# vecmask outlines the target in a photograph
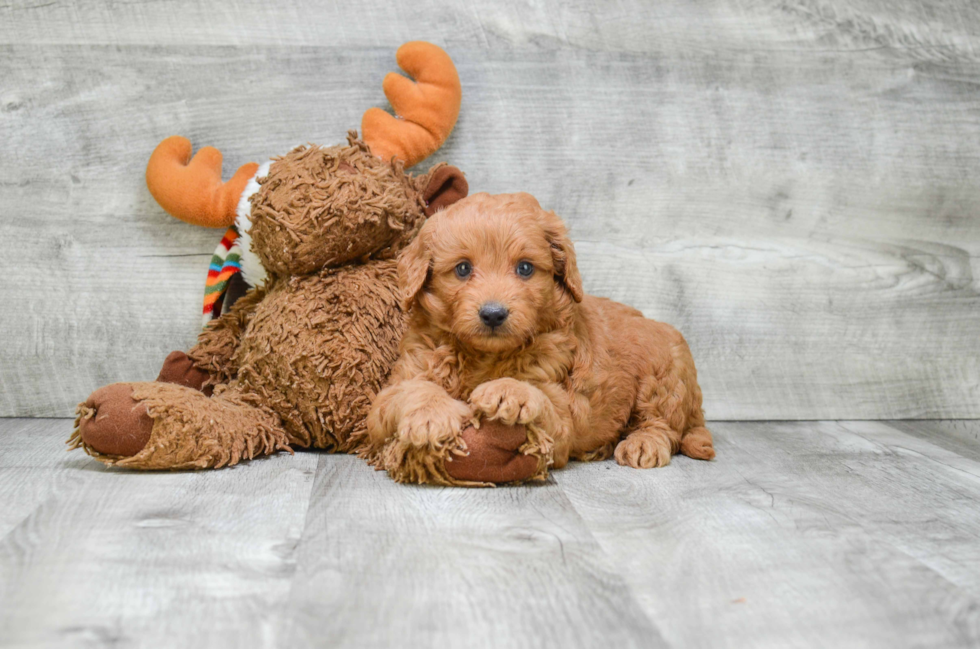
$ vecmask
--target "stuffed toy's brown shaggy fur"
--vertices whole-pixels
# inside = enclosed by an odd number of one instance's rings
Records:
[[[620,464],[638,468],[666,466],[675,452],[706,460],[715,457],[711,435],[705,424],[694,362],[684,338],[671,326],[645,318],[637,309],[583,293],[574,250],[562,221],[527,194],[498,195],[476,194],[431,217],[399,259],[398,272],[404,307],[411,309],[410,324],[388,386],[379,394],[367,419],[368,456],[397,480],[476,484],[483,482],[464,461],[474,439],[462,433],[470,421],[525,426],[527,434],[511,461],[523,456],[524,465],[514,473],[543,479],[550,467],[561,468],[571,459],[594,460],[614,456]],[[486,433],[480,443],[486,445],[498,433]]]
[[[395,255],[413,239],[428,214],[466,195],[465,180],[457,169],[441,165],[417,178],[404,173],[398,161],[383,161],[352,133],[347,144],[333,147],[304,146],[274,161],[252,201],[252,247],[271,277],[263,285],[249,292],[201,334],[197,345],[186,354],[171,354],[157,382],[114,384],[96,391],[80,407],[71,444],[108,463],[142,469],[219,467],[293,446],[351,451],[373,398],[386,381],[407,321],[398,299]]]

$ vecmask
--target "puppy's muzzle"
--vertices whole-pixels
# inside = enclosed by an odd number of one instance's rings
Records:
[[[484,325],[492,329],[495,329],[503,324],[509,315],[509,311],[506,306],[497,302],[488,302],[481,306],[479,312],[479,316]]]

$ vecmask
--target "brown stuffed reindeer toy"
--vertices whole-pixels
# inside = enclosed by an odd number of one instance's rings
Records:
[[[236,221],[252,257],[252,288],[208,325],[191,351],[171,353],[156,383],[114,383],[95,391],[80,407],[70,444],[109,465],[140,469],[218,468],[281,450],[309,447],[356,453],[372,398],[385,386],[407,321],[400,305],[395,257],[416,235],[427,216],[467,195],[468,187],[461,171],[441,164],[419,177],[404,173],[403,166],[417,163],[438,149],[451,132],[458,115],[461,93],[456,69],[446,53],[429,43],[413,42],[400,47],[396,60],[417,82],[393,73],[386,77],[383,88],[400,120],[378,109],[368,110],[362,122],[363,141],[350,132],[346,146],[302,146],[264,165],[245,164],[228,183],[221,183],[221,154],[206,147],[190,160],[190,142],[177,136],[160,143],[147,165],[147,182],[153,196],[171,214],[194,224],[226,227]],[[454,484],[514,481],[531,477],[537,464],[516,450],[525,442],[523,428],[489,423],[465,430],[469,451],[413,480]],[[383,467],[399,478],[398,465]]]

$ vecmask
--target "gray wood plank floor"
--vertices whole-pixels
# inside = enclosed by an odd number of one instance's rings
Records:
[[[719,459],[708,464],[679,457],[663,470],[633,471],[609,462],[571,465],[541,485],[477,490],[401,487],[355,458],[313,453],[283,454],[226,470],[153,474],[107,469],[83,455],[63,452],[70,420],[0,420],[0,646],[363,647],[576,647],[580,646],[775,647],[971,647],[980,642],[980,421],[713,423]]]

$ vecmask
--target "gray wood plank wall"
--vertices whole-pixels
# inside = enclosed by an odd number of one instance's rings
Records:
[[[437,157],[464,168],[475,191],[530,191],[570,222],[588,291],[630,303],[684,331],[697,357],[709,419],[980,417],[980,264],[980,5],[972,1],[803,0],[438,3],[209,2],[185,0],[126,4],[84,0],[72,3],[22,2],[0,4],[0,408],[0,416],[66,416],[92,389],[111,381],[151,379],[168,350],[190,346],[196,334],[205,268],[220,233],[181,224],[157,208],[142,183],[145,160],[157,141],[176,132],[225,152],[227,174],[243,162],[283,152],[297,142],[337,143],[368,106],[385,104],[379,85],[402,41],[425,38],[446,47],[458,64],[465,92],[458,129]]]

